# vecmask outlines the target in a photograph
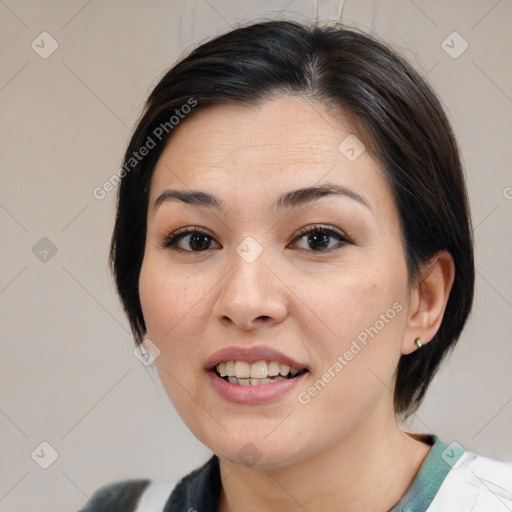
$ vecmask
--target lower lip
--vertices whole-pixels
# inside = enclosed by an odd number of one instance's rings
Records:
[[[309,372],[305,372],[295,378],[285,379],[271,383],[256,385],[244,385],[232,384],[220,377],[213,371],[208,371],[207,374],[212,385],[219,395],[226,400],[237,403],[255,405],[268,403],[276,400],[288,393],[300,383],[306,376]]]

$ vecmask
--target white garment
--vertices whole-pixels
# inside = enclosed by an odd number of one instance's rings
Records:
[[[426,512],[512,512],[512,464],[491,459],[469,452],[465,452],[446,476],[430,506]]]
[[[141,496],[136,509],[135,512],[157,512],[162,511],[176,484],[171,484],[164,482],[160,482],[152,481],[146,488]]]

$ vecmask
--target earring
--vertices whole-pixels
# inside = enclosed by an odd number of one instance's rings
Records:
[[[419,350],[422,346],[422,342],[420,337],[417,337],[414,341],[418,348]]]

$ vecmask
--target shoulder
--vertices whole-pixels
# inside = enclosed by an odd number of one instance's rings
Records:
[[[175,482],[145,479],[125,480],[106,485],[98,489],[79,512],[157,512],[173,510],[188,510],[200,503],[203,511],[208,512],[213,504],[218,502],[220,490],[220,475],[217,456],[213,455],[207,462]]]
[[[78,512],[116,512],[122,510],[126,512],[135,512],[138,503],[141,496],[152,482],[147,479],[135,479],[133,480],[125,480],[107,484],[99,488]]]
[[[470,452],[464,452],[451,469],[444,480],[436,496],[427,512],[434,512],[447,510],[460,511],[470,510],[474,512],[491,512],[510,511],[512,507],[512,463],[493,459]]]

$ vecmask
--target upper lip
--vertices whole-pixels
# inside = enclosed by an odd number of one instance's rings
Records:
[[[221,349],[213,353],[207,360],[205,366],[207,370],[211,370],[218,364],[222,362],[233,361],[245,361],[249,363],[254,363],[260,361],[276,361],[297,369],[304,369],[307,367],[273,348],[264,346],[242,347],[230,346]]]

